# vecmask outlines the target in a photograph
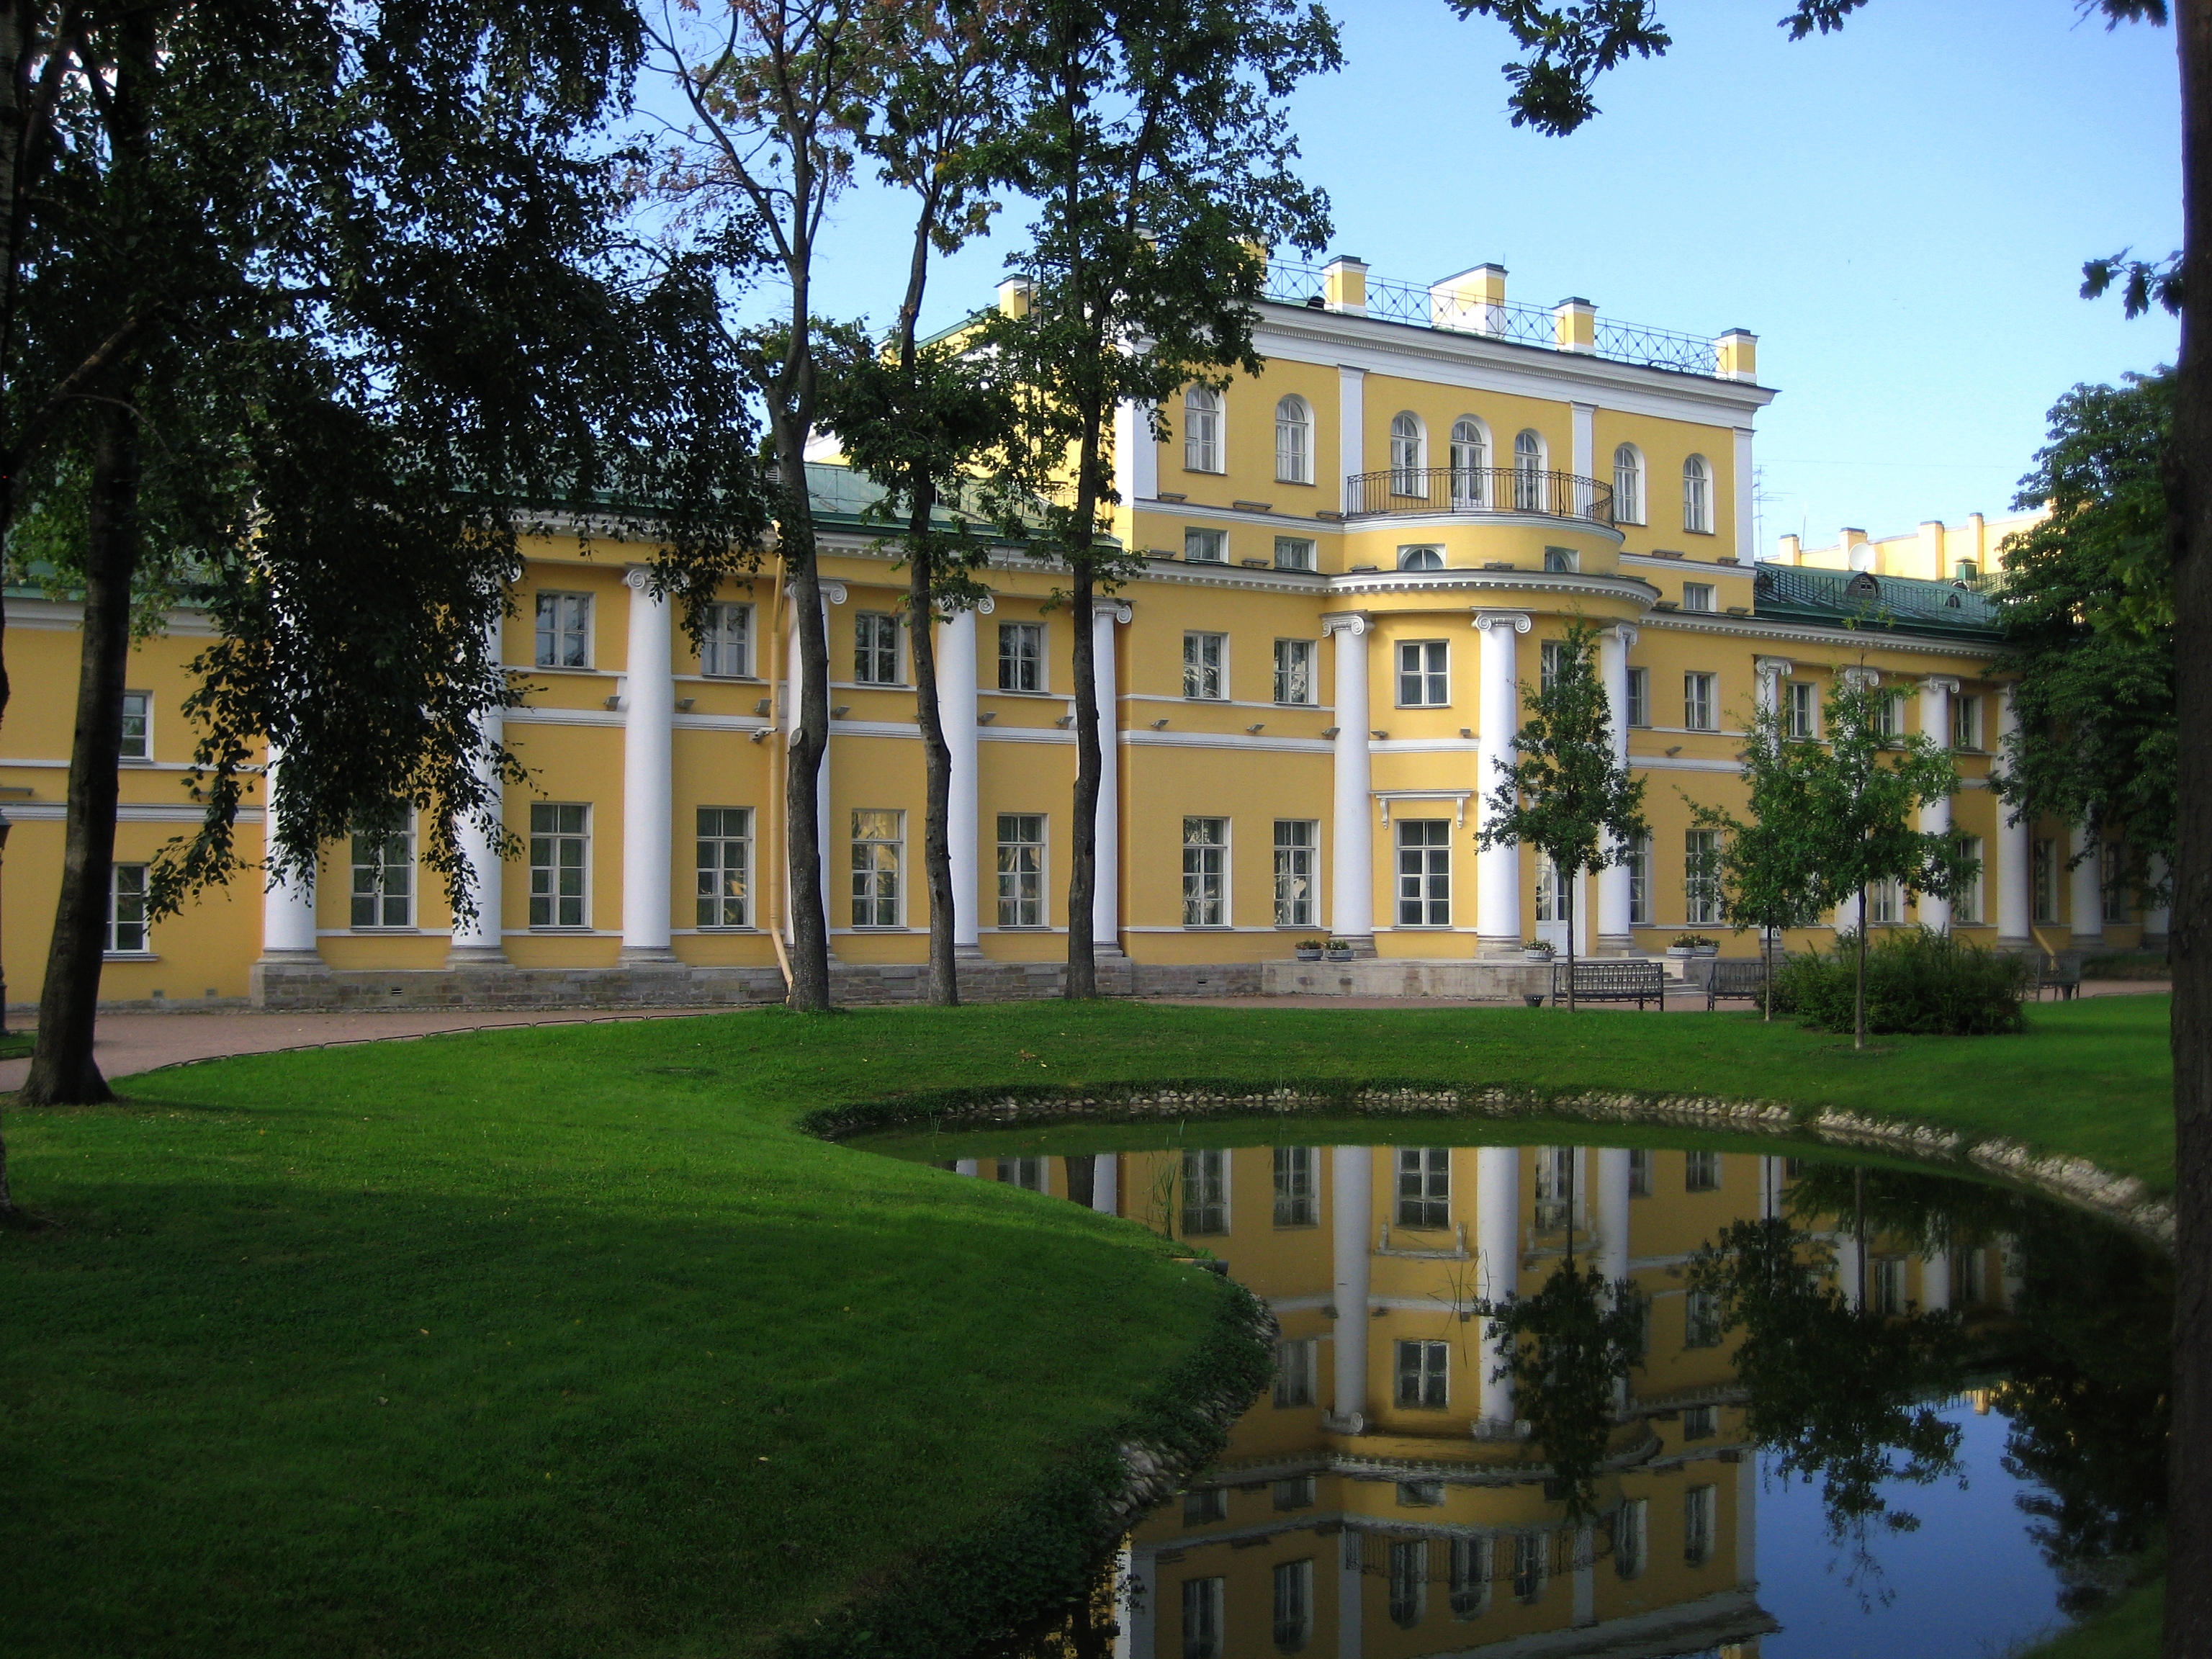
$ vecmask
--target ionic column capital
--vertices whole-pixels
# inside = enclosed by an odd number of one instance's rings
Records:
[[[1472,624],[1479,632],[1509,628],[1514,634],[1525,635],[1533,630],[1533,617],[1526,611],[1478,611],[1473,615]]]
[[[1759,676],[1788,678],[1795,674],[1794,660],[1759,655],[1754,659],[1755,672]]]
[[[1929,676],[1922,681],[1923,690],[1942,692],[1947,695],[1956,696],[1960,692],[1961,682],[1958,678],[1948,676]]]
[[[1127,625],[1133,622],[1133,608],[1129,602],[1115,599],[1102,599],[1092,602],[1092,616],[1094,622],[1103,619],[1121,625]]]
[[[1370,613],[1355,611],[1352,612],[1324,613],[1321,619],[1324,636],[1340,632],[1356,637],[1373,630],[1373,619]]]
[[[652,583],[652,573],[650,566],[633,564],[628,567],[623,578],[623,584],[635,593],[644,594],[649,592]]]
[[[986,616],[993,614],[995,610],[995,597],[987,593],[970,608],[975,615]]]
[[[1613,625],[1610,631],[1624,650],[1633,647],[1640,640],[1640,630],[1631,623],[1620,623]]]

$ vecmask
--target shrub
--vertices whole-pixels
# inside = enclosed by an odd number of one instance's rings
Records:
[[[2021,1006],[2027,958],[1998,953],[1944,933],[1918,928],[1893,930],[1874,940],[1869,951],[1866,976],[1867,1030],[1872,1034],[1991,1035],[2019,1033],[2026,1025]],[[1832,951],[1794,955],[1774,970],[1775,1011],[1798,1016],[1805,1025],[1846,1034],[1853,1030],[1857,942],[1856,935],[1841,934]]]

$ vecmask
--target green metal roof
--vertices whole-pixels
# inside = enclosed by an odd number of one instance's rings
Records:
[[[1806,568],[1777,564],[1761,564],[1754,581],[1754,612],[1761,618],[1810,622],[1833,626],[1993,642],[1999,628],[1998,608],[1986,597],[1966,584]]]

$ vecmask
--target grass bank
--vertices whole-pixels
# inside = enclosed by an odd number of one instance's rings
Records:
[[[1182,1267],[1138,1229],[1026,1194],[821,1143],[794,1127],[819,1109],[913,1090],[1127,1085],[1167,1078],[1239,1087],[1376,1079],[1561,1091],[1621,1087],[1828,1103],[2006,1133],[2171,1186],[2164,999],[2130,997],[2039,1008],[2024,1038],[1896,1040],[1873,1055],[1748,1015],[1189,1009],[1118,1005],[858,1012],[817,1021],[761,1012],[690,1020],[515,1030],[226,1061],[131,1079],[120,1107],[8,1116],[17,1196],[59,1224],[0,1238],[0,1598],[22,1653],[679,1654],[742,1651],[817,1625],[915,1558],[997,1528],[1055,1471],[1095,1462],[1100,1434],[1176,1404],[1157,1392],[1216,1346],[1233,1291]]]

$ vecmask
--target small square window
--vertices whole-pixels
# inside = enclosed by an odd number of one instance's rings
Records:
[[[1686,612],[1699,612],[1709,613],[1715,611],[1715,587],[1710,584],[1686,582],[1683,586],[1682,610]]]
[[[1404,707],[1443,707],[1449,704],[1449,647],[1444,641],[1401,642],[1398,647],[1398,704]]]
[[[1282,537],[1274,538],[1274,560],[1276,567],[1280,569],[1312,572],[1317,568],[1316,545],[1311,539]]]
[[[1184,559],[1190,562],[1223,563],[1227,560],[1227,533],[1221,530],[1187,527],[1184,532]]]
[[[1722,1170],[1721,1153],[1710,1151],[1693,1151],[1686,1153],[1685,1175],[1685,1190],[1688,1193],[1704,1193],[1720,1190]]]
[[[1291,1510],[1310,1507],[1316,1502],[1316,1483],[1314,1475],[1306,1474],[1274,1480],[1272,1486],[1273,1507],[1278,1510]]]
[[[1183,1523],[1187,1526],[1206,1524],[1226,1521],[1228,1511],[1226,1489],[1216,1487],[1189,1492],[1183,1496]]]
[[[1685,1440],[1710,1439],[1717,1434],[1717,1407],[1709,1404],[1685,1407],[1682,1413],[1682,1434]]]
[[[1441,1507],[1445,1500],[1443,1482],[1440,1480],[1398,1481],[1396,1490],[1396,1501],[1401,1507]]]
[[[1568,574],[1578,570],[1578,553],[1573,549],[1547,546],[1544,554],[1544,570],[1553,574]]]

